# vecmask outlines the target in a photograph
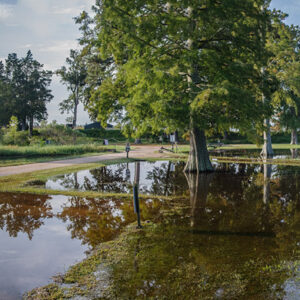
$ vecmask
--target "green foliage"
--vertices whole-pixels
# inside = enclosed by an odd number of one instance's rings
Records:
[[[4,65],[0,60],[0,108],[1,106],[0,115],[0,126],[5,126],[9,124],[10,118],[13,114],[14,101],[13,100],[13,90],[11,85],[5,76],[5,69]]]
[[[5,145],[13,145],[24,146],[29,144],[29,137],[27,132],[18,131],[18,121],[17,117],[13,116],[12,115],[8,128],[3,128],[2,131],[3,132],[2,137],[2,143]]]
[[[85,47],[82,53],[88,60],[94,57],[102,60],[97,70],[101,74],[100,81],[91,92],[89,107],[105,125],[108,120],[118,120],[126,134],[139,137],[145,133],[165,131],[171,132],[177,129],[188,131],[191,126],[190,121],[201,129],[222,131],[231,127],[248,130],[261,124],[266,111],[259,96],[260,92],[260,66],[264,64],[267,58],[262,40],[262,34],[270,18],[270,12],[261,10],[261,5],[268,6],[269,1],[257,0],[248,0],[206,1],[200,5],[196,2],[186,1],[144,1],[97,1],[95,8],[95,16],[93,20],[84,13],[76,20],[82,25],[83,36],[81,42]],[[93,70],[88,69],[88,74],[95,74],[96,64]],[[88,77],[87,81],[95,87],[95,82]]]
[[[282,129],[286,129],[289,131],[300,127],[300,56],[299,52],[300,34],[300,30],[298,26],[289,26],[279,22],[276,26],[276,34],[275,41],[269,46],[275,55],[270,68],[273,73],[275,73],[276,77],[280,83],[280,87],[274,94],[273,99],[277,106],[277,115],[275,120]]]
[[[121,130],[114,129],[110,130],[98,129],[89,129],[85,130],[78,130],[85,135],[90,138],[93,138],[98,141],[101,139],[101,140],[106,139],[116,141],[122,141],[126,140],[126,137],[122,134]]]
[[[51,81],[52,72],[43,70],[43,65],[33,59],[31,51],[28,51],[24,58],[18,58],[16,53],[9,54],[8,57],[5,61],[5,67],[1,61],[0,68],[0,101],[1,107],[5,107],[7,111],[5,109],[6,116],[0,113],[0,124],[7,125],[8,118],[15,114],[24,130],[28,124],[31,132],[32,132],[34,120],[40,121],[45,119],[47,116],[46,104],[51,101],[53,97],[49,88]]]
[[[48,141],[52,144],[63,145],[73,144],[76,139],[76,143],[80,144],[89,142],[85,135],[79,131],[75,130],[73,130],[70,128],[63,125],[60,125],[55,122],[51,122],[53,123],[47,124],[43,123],[39,131],[39,137],[43,142]]]
[[[53,146],[46,146],[42,147],[38,146],[18,147],[12,147],[4,146],[0,147],[0,157],[6,158],[11,157],[52,157],[59,156],[78,155],[86,153],[95,153],[100,152],[107,151],[107,147],[105,147],[93,144],[87,145],[75,145]]]

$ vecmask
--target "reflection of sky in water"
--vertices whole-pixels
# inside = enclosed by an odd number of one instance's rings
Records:
[[[17,238],[12,237],[4,230],[0,230],[0,300],[20,299],[22,294],[26,291],[36,287],[50,283],[51,276],[64,271],[71,265],[85,257],[84,253],[89,247],[85,245],[82,245],[80,240],[72,239],[67,229],[68,224],[54,217],[51,219],[43,219],[44,224],[39,228],[35,230],[32,240],[29,240],[26,233],[18,232]],[[63,196],[54,196],[50,201],[54,213],[58,213],[62,204],[67,202],[68,198]]]
[[[65,221],[57,217],[62,213],[64,208],[71,207],[70,198],[65,196],[45,196],[44,207],[51,208],[48,212],[48,218],[46,218],[45,213],[38,214],[34,212],[39,209],[39,206],[35,207],[33,202],[28,203],[30,195],[20,200],[19,204],[13,207],[14,202],[10,204],[6,194],[0,194],[0,207],[9,207],[11,204],[11,211],[2,217],[4,221],[4,227],[0,232],[0,300],[20,299],[23,293],[36,287],[42,286],[51,282],[51,277],[59,273],[63,273],[67,270],[69,266],[85,258],[85,252],[90,249],[90,246],[77,237],[72,238],[69,226],[72,224],[68,217]],[[107,213],[111,214],[114,218],[118,217],[124,222],[123,210],[118,207],[123,203],[109,200],[102,200],[99,205],[103,214]],[[32,216],[21,215],[22,207],[31,208]],[[77,220],[86,220],[87,216],[79,211],[76,214]],[[16,230],[16,237],[9,235],[6,221],[9,222],[10,230]],[[88,224],[79,229],[86,233],[90,225]],[[32,239],[30,240],[26,231],[32,230]],[[40,222],[36,229],[33,224],[36,220]],[[18,196],[14,196],[14,200],[18,201]]]

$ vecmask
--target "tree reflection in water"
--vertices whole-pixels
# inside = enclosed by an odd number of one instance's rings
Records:
[[[0,229],[5,230],[13,237],[17,237],[19,232],[26,233],[29,239],[32,239],[34,231],[39,228],[43,225],[45,219],[53,217],[52,209],[51,205],[49,201],[52,197],[41,195],[29,195],[21,194],[1,193],[0,200]]]
[[[292,297],[293,292],[299,295],[297,291],[297,268],[299,268],[299,195],[298,180],[291,180],[291,176],[286,176],[287,169],[281,167],[275,168],[273,176],[271,166],[267,165],[262,166],[263,173],[260,173],[261,167],[248,165],[225,165],[219,167],[215,174],[186,175],[190,190],[190,207],[179,213],[170,213],[165,216],[161,224],[137,235],[132,235],[128,240],[122,257],[113,268],[114,284],[113,288],[116,298],[121,296],[130,299],[158,298],[165,299],[212,299],[220,297],[226,299],[250,299],[254,298],[279,299]],[[223,173],[225,166],[228,173]]]
[[[62,212],[57,216],[67,223],[67,229],[71,232],[72,238],[76,238],[82,241],[82,243],[87,244],[92,247],[92,248],[100,243],[113,239],[119,232],[126,225],[136,221],[136,215],[133,208],[132,200],[130,199],[121,200],[113,198],[106,198],[104,199],[71,197],[67,205],[64,206]],[[160,213],[162,202],[158,200],[153,200],[149,201],[141,201],[140,205],[141,213],[142,220],[150,220],[157,221],[161,218]]]
[[[129,193],[132,189],[133,174],[130,173],[130,166],[134,169],[133,163],[127,164],[120,164],[112,166],[103,167],[88,171],[81,171],[77,173],[64,175],[53,178],[47,182],[47,187],[54,188],[56,189],[59,184],[59,188],[68,189],[87,190],[110,193]],[[174,163],[169,161],[167,162],[158,162],[154,163],[148,162],[141,162],[141,168],[142,172],[140,188],[141,193],[145,194],[149,194],[169,196],[174,194],[181,195],[187,192],[188,188],[182,170],[184,166],[184,163]],[[51,184],[55,182],[55,186]]]
[[[127,169],[125,164],[121,164],[116,166],[118,167],[113,169],[108,167],[104,167],[96,169],[89,171],[92,177],[90,178],[86,176],[84,179],[84,183],[83,186],[85,190],[90,190],[102,192],[124,193],[128,193],[127,179],[123,172]]]
[[[293,149],[289,150],[291,151],[291,157],[294,159],[298,158],[298,149]]]
[[[182,162],[176,163],[170,161],[168,162],[162,162],[159,166],[155,166],[148,171],[147,170],[147,175],[146,179],[152,183],[148,186],[144,186],[141,192],[145,194],[164,195],[164,196],[179,195],[185,194],[188,188],[185,180],[183,171],[184,165]]]

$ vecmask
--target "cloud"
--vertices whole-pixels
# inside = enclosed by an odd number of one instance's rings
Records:
[[[73,17],[78,15],[83,11],[85,7],[84,6],[76,7],[71,7],[65,8],[67,7],[62,7],[54,6],[53,9],[52,13],[58,15],[69,15],[73,16]]]
[[[0,5],[1,3],[13,5],[17,4],[18,0],[0,0]]]
[[[79,48],[78,47],[78,42],[75,40],[66,40],[64,41],[53,41],[51,44],[39,47],[39,51],[43,52],[47,52],[64,53],[64,54],[70,50],[71,49]]]
[[[13,8],[15,8],[11,5],[5,4],[0,3],[0,22],[2,19],[2,21],[7,19],[13,15]]]

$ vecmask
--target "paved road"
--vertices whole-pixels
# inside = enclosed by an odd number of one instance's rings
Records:
[[[109,160],[117,159],[126,157],[126,152],[122,153],[115,153],[107,154],[96,156],[85,157],[63,160],[54,161],[50,162],[38,163],[16,166],[4,167],[0,167],[0,176],[5,176],[31,172],[50,169],[65,167],[69,167],[75,165],[93,163]],[[132,158],[137,158],[141,159],[146,158],[156,158],[167,157],[167,154],[160,153],[157,151],[161,148],[158,146],[136,146],[134,150],[131,151],[129,157]]]

